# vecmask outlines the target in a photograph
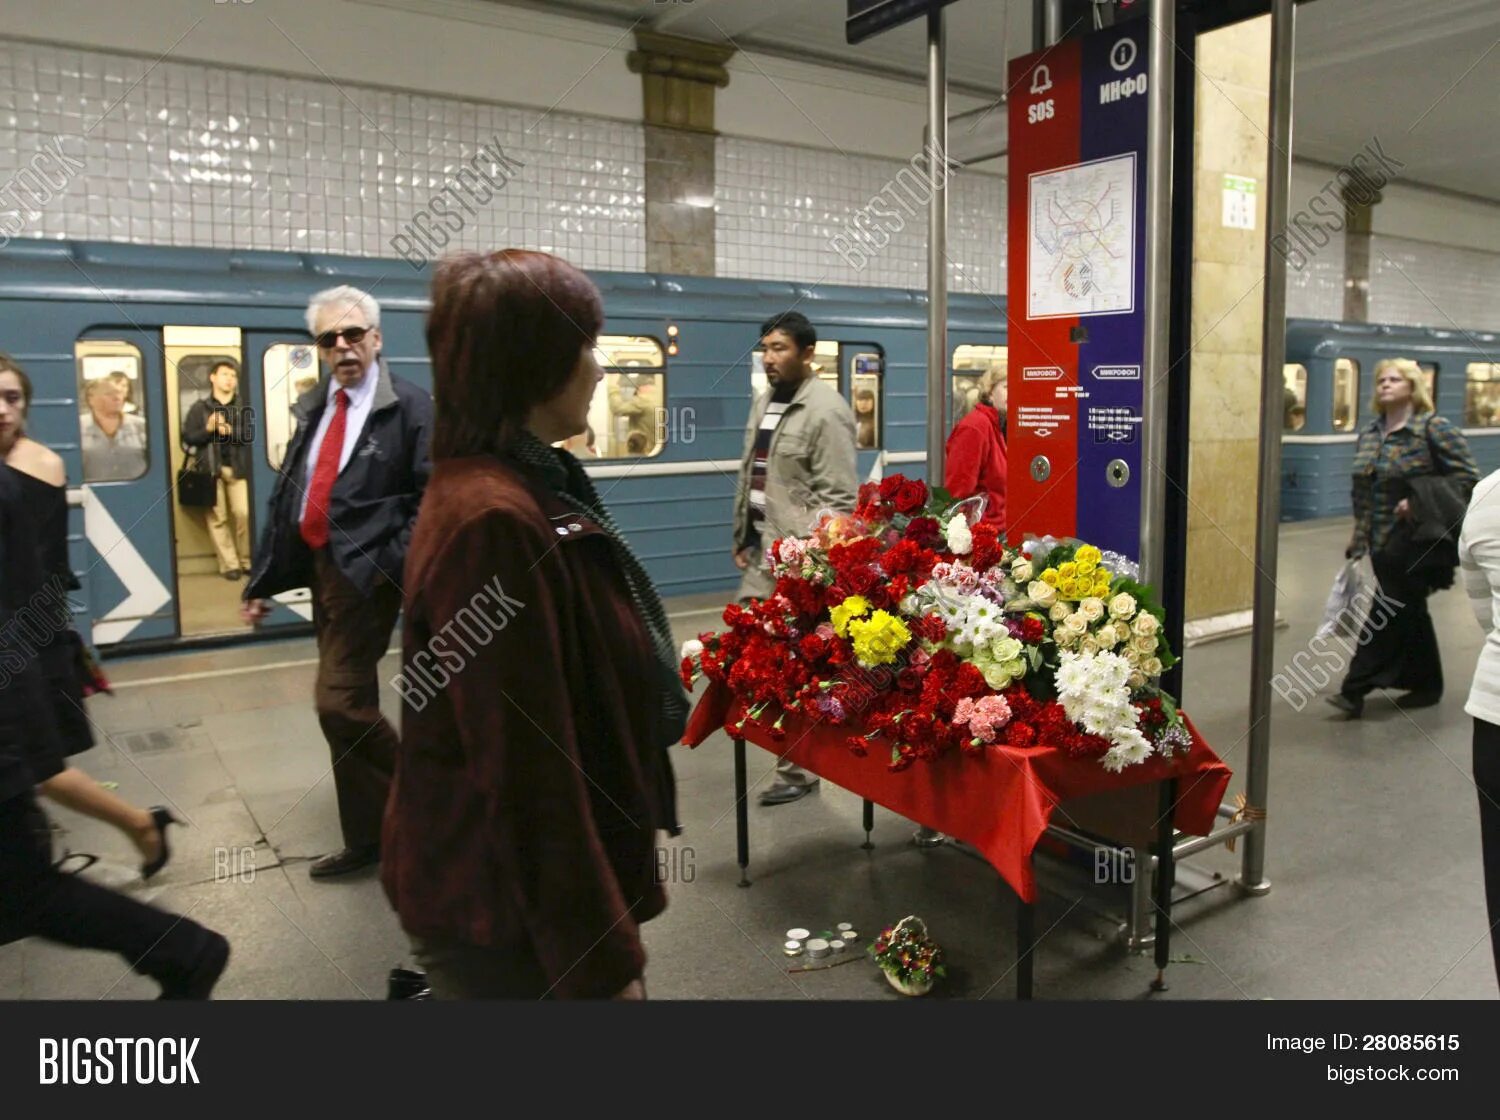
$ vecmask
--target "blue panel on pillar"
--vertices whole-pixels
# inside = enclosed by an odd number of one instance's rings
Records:
[[[1141,456],[1143,387],[1145,239],[1153,234],[1145,228],[1145,153],[1147,134],[1147,46],[1145,20],[1091,34],[1082,40],[1080,160],[1097,167],[1101,191],[1091,225],[1097,237],[1094,251],[1105,261],[1128,266],[1129,299],[1115,299],[1109,311],[1080,315],[1078,386],[1088,396],[1079,403],[1077,536],[1136,559],[1139,553],[1142,464]]]

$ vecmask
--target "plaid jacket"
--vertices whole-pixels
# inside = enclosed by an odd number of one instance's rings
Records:
[[[1449,421],[1428,411],[1412,417],[1406,425],[1386,435],[1383,416],[1377,415],[1361,430],[1354,459],[1352,495],[1355,525],[1351,546],[1355,555],[1381,552],[1396,522],[1395,506],[1409,494],[1408,480],[1416,476],[1433,473],[1461,477],[1471,485],[1479,479],[1477,464],[1461,431]]]

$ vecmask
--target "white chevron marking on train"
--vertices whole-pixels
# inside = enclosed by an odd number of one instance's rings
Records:
[[[105,506],[88,487],[84,487],[83,505],[86,537],[96,554],[109,566],[125,587],[128,596],[95,622],[92,629],[92,639],[95,645],[109,645],[123,640],[145,619],[171,601],[172,595],[123,532]]]

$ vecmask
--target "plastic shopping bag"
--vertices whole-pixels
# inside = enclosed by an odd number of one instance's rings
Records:
[[[1315,637],[1328,637],[1336,633],[1352,636],[1358,634],[1376,588],[1372,565],[1367,556],[1346,561],[1335,577],[1326,602],[1322,620],[1316,632]]]

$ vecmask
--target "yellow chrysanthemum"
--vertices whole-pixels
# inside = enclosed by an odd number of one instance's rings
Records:
[[[864,616],[870,609],[870,603],[863,596],[851,595],[830,610],[831,622],[836,633],[841,637],[848,637],[851,620]]]
[[[1059,586],[1060,578],[1058,570],[1054,568],[1049,567],[1042,572],[1039,578],[1044,583],[1055,588]]]
[[[849,622],[848,628],[856,656],[862,665],[873,666],[894,663],[899,653],[911,640],[911,632],[899,618],[883,610],[877,610],[867,619],[859,619]]]

